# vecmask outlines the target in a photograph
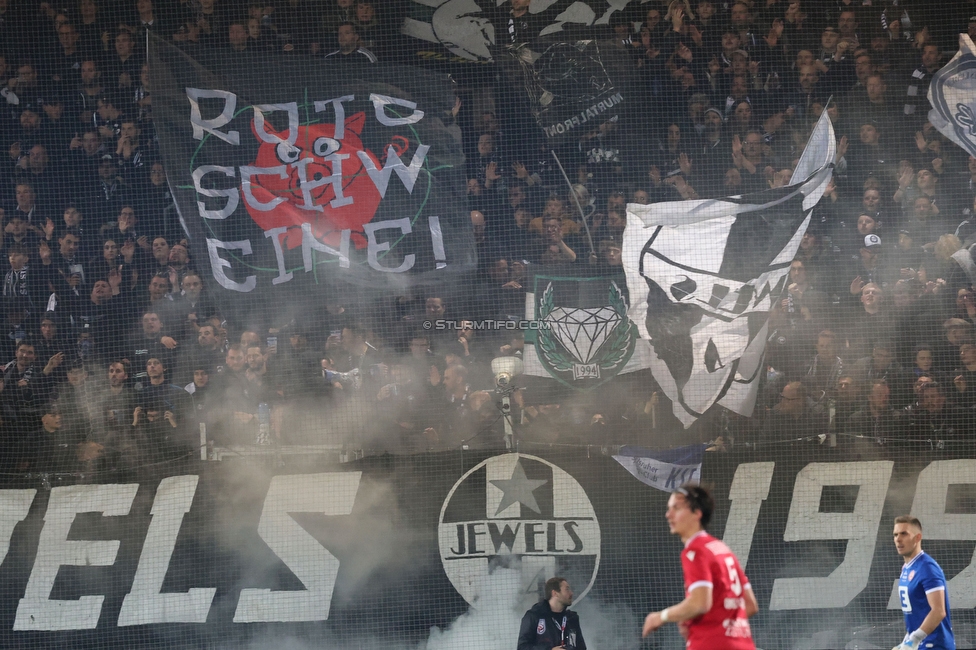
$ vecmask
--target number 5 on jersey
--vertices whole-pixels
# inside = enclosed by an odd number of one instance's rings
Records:
[[[735,596],[741,596],[742,592],[742,585],[735,564],[735,559],[731,556],[726,556],[724,560],[727,567],[731,584],[731,589]],[[906,593],[906,599],[907,597],[907,591]]]

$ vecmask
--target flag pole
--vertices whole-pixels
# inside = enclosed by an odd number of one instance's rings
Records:
[[[579,201],[579,199],[568,176],[555,151],[551,149],[551,153],[555,160],[559,168],[564,179],[565,179],[570,190],[570,194],[577,208],[582,220],[591,252],[591,258],[596,258],[597,256],[586,216]]]

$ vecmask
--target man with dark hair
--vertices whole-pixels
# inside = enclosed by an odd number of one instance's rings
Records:
[[[145,398],[157,401],[169,410],[181,413],[187,402],[187,395],[183,389],[168,380],[169,368],[164,358],[150,355],[145,361],[145,375],[149,381],[143,386],[142,393]]]
[[[19,180],[15,186],[15,202],[7,217],[8,222],[15,215],[21,216],[27,224],[38,226],[43,224],[44,220],[38,209],[37,196],[33,184],[26,180]]]
[[[658,612],[651,612],[645,619],[642,633],[645,637],[668,622],[678,623],[686,640],[686,650],[702,650],[720,648],[724,650],[755,650],[748,619],[758,611],[759,607],[749,581],[732,551],[721,541],[708,534],[705,529],[715,509],[714,499],[706,487],[693,483],[685,483],[669,496],[666,516],[671,532],[679,536],[685,547],[681,555],[686,597],[679,603]]]
[[[139,81],[142,63],[142,58],[137,52],[133,36],[128,30],[120,29],[117,33],[114,40],[114,54],[109,54],[106,58],[106,83],[111,88],[130,88]]]
[[[207,381],[213,385],[208,390],[213,408],[212,413],[215,426],[210,436],[220,444],[239,444],[247,439],[251,428],[243,426],[255,419],[254,410],[257,404],[248,393],[250,387],[247,375],[246,349],[243,345],[234,343],[228,347],[223,364],[216,377],[212,377]]]
[[[40,425],[34,437],[34,444],[32,468],[40,471],[67,472],[79,469],[78,456],[79,446],[84,443],[84,435],[78,430],[65,425],[62,415],[57,406],[51,403],[46,403],[41,409]]]
[[[554,577],[546,580],[543,599],[528,610],[522,618],[518,639],[517,650],[553,650],[566,649],[585,650],[586,646],[580,627],[578,614],[568,608],[573,602],[573,592],[567,580],[561,577]]]
[[[65,356],[65,352],[69,347],[66,339],[59,331],[57,318],[53,312],[46,312],[41,316],[39,326],[39,337],[33,339],[36,356],[41,359],[50,359],[60,353]],[[63,369],[59,367],[54,375],[55,380],[59,382],[64,379]]]
[[[15,359],[3,366],[0,378],[0,414],[3,418],[4,426],[18,428],[28,426],[38,415],[37,409],[49,399],[53,383],[52,373],[63,360],[63,355],[57,355],[48,361],[42,369],[35,364],[35,352],[33,344],[28,341],[20,341],[16,348]]]
[[[171,292],[174,288],[171,284],[170,276],[164,269],[152,275],[148,287],[148,293],[149,303],[146,308],[158,314],[168,334],[172,335],[175,341],[182,340],[187,334],[185,325],[187,314],[185,310],[188,305],[176,303]]]
[[[182,419],[167,405],[149,401],[134,408],[132,425],[135,432],[135,438],[143,444],[141,455],[143,461],[151,463],[172,460],[188,456],[194,451],[192,443],[186,434]]]
[[[378,349],[366,340],[367,332],[362,325],[355,323],[349,323],[342,330],[340,339],[342,350],[336,360],[337,368],[345,372],[357,369],[364,380],[370,372],[370,367],[379,364],[381,361]]]
[[[120,174],[129,186],[136,185],[147,163],[146,156],[146,148],[142,146],[142,131],[137,121],[129,116],[120,123],[120,131],[115,153]],[[141,176],[146,176],[143,172]]]
[[[161,360],[166,368],[174,368],[176,342],[171,337],[164,335],[162,322],[158,315],[155,311],[148,310],[143,313],[141,324],[141,330],[131,336],[127,358],[133,368],[138,370],[133,378],[138,382],[144,382],[147,377],[145,370],[147,360],[154,358]]]
[[[84,220],[84,214],[80,208],[81,203],[70,203],[63,209],[61,221],[55,220],[54,229],[51,237],[59,240],[68,232],[74,232],[80,239],[76,256],[85,262],[102,253],[101,240],[96,240],[94,229],[86,228],[82,225]]]
[[[269,371],[268,361],[269,353],[265,347],[259,344],[251,344],[245,348],[245,359],[247,366],[245,373],[245,379],[247,383],[247,393],[255,405],[262,403],[270,403],[276,397],[274,387],[274,376]]]
[[[81,122],[91,123],[97,103],[97,98],[104,93],[105,88],[101,81],[101,72],[99,68],[99,63],[92,55],[81,60],[79,68],[79,81],[73,95],[73,116],[77,116]],[[72,140],[71,149],[73,150],[85,143],[83,147],[85,154],[92,157],[100,148],[100,139],[91,140],[87,131],[77,144]],[[99,143],[92,147],[95,142]]]
[[[948,404],[942,387],[936,380],[924,384],[918,390],[918,406],[912,409],[910,420],[910,438],[915,443],[919,443],[925,447],[939,448],[946,441],[958,441],[967,436],[972,426],[971,411]]]
[[[79,32],[71,23],[65,23],[57,26],[58,39],[61,51],[52,55],[48,62],[52,81],[69,85],[74,85],[80,80],[80,69],[83,56],[79,46]]]
[[[903,515],[895,518],[894,523],[893,537],[897,552],[903,558],[904,563],[898,582],[898,593],[906,627],[906,637],[892,650],[916,650],[920,648],[932,648],[940,650],[956,650],[950,615],[950,607],[945,576],[939,564],[921,549],[922,525],[916,517]]]
[[[78,251],[81,240],[81,232],[75,228],[67,228],[58,239],[58,249],[51,258],[51,267],[56,273],[52,272],[53,285],[60,298],[65,301],[67,294],[72,294],[72,299],[76,300],[88,293],[86,288],[88,279],[83,261]]]
[[[912,127],[921,127],[926,119],[928,104],[926,100],[928,89],[932,75],[940,69],[942,56],[939,46],[934,43],[925,43],[921,49],[920,64],[914,69],[904,83],[904,92],[901,93],[904,98],[904,114]]]
[[[95,408],[97,413],[97,424],[93,441],[104,446],[108,450],[104,454],[105,462],[110,464],[116,462],[118,456],[128,457],[136,455],[135,444],[131,436],[130,426],[136,398],[134,391],[127,385],[128,373],[126,364],[122,360],[116,359],[108,363],[107,378],[107,385],[97,400]]]
[[[37,252],[40,241],[36,233],[29,229],[29,224],[25,215],[19,212],[8,212],[6,216],[6,224],[0,233],[0,249],[5,257],[7,254],[7,249],[14,244],[21,244],[29,252]]]
[[[325,55],[326,62],[335,65],[341,65],[348,62],[366,63],[370,64],[378,62],[376,56],[366,48],[361,46],[359,34],[354,23],[350,22],[343,22],[338,27],[336,37],[339,48]]]
[[[51,292],[49,284],[51,277],[50,271],[42,264],[30,265],[30,251],[22,244],[15,242],[5,248],[10,267],[3,280],[2,295],[5,301],[17,300],[24,301],[28,306],[30,313],[35,315],[45,309]]]
[[[196,343],[188,345],[182,352],[181,357],[179,382],[189,381],[192,377],[194,371],[198,369],[205,369],[211,374],[216,374],[218,367],[222,365],[224,354],[214,326],[208,322],[199,326],[196,339]]]
[[[813,392],[813,400],[818,403],[822,401],[827,391],[834,386],[844,370],[844,363],[838,355],[839,344],[836,333],[826,328],[817,334],[816,353],[804,368],[803,374],[799,376],[809,390]]]
[[[451,363],[444,369],[442,383],[443,393],[434,400],[435,408],[430,412],[435,422],[424,431],[431,447],[439,449],[459,448],[463,443],[484,445],[492,443],[490,436],[482,436],[475,440],[471,440],[478,431],[479,413],[491,396],[485,391],[473,391],[468,381],[468,368],[460,363]]]
[[[139,219],[133,205],[122,205],[109,217],[112,221],[101,226],[98,235],[102,240],[111,239],[116,242],[121,249],[128,241],[138,246],[137,261],[141,264],[151,249],[150,241],[147,235],[142,232],[141,228],[137,229]],[[145,266],[149,269],[153,269],[153,265],[146,262]]]
[[[97,169],[97,174],[91,185],[86,192],[87,198],[86,210],[92,214],[98,222],[102,222],[118,214],[125,204],[127,192],[127,188],[121,178],[119,168],[114,156],[109,153],[102,153]],[[111,127],[101,127],[110,131]]]
[[[121,133],[121,125],[125,117],[124,109],[125,105],[123,97],[118,91],[108,90],[96,99],[96,109],[93,115],[93,125],[98,132],[107,151],[112,150],[117,146],[117,141]],[[117,168],[117,162],[114,157],[110,159]]]
[[[883,444],[886,439],[899,439],[903,433],[903,424],[904,418],[899,416],[891,406],[891,391],[884,379],[877,379],[872,381],[867,394],[867,403],[866,407],[854,413],[850,418],[846,426],[846,433],[874,439],[879,444]]]
[[[247,50],[248,38],[247,26],[243,20],[233,20],[228,24],[227,43],[231,51],[235,53],[243,52]]]
[[[884,380],[891,390],[893,403],[901,404],[906,402],[911,380],[895,359],[897,350],[894,342],[882,340],[874,340],[871,355],[857,360],[852,369],[852,376],[860,383],[866,385],[875,380]]]
[[[77,358],[66,363],[66,382],[61,384],[57,387],[55,401],[69,429],[90,432],[97,423],[96,412],[96,387],[89,380],[89,374],[81,359]]]

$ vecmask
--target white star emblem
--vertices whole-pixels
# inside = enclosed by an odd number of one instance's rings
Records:
[[[532,492],[548,482],[544,480],[536,480],[528,479],[519,460],[515,465],[511,479],[490,480],[493,485],[503,491],[502,499],[495,514],[499,514],[509,506],[517,502],[541,515],[541,510]]]

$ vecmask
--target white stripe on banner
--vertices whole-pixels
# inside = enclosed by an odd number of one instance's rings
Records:
[[[656,451],[635,447],[623,447],[613,458],[638,480],[652,487],[667,492],[672,492],[685,483],[700,480],[702,462],[706,445],[698,444],[663,451]]]

